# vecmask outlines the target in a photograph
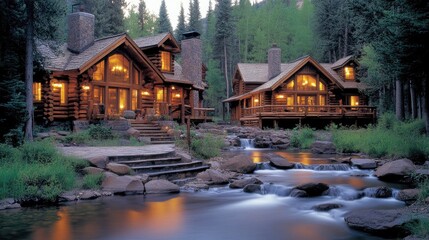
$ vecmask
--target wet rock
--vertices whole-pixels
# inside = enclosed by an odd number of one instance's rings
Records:
[[[253,162],[249,156],[244,154],[240,154],[227,160],[223,162],[222,162],[220,167],[221,169],[240,173],[253,173],[253,172],[256,168],[256,164],[254,163]]]
[[[306,183],[308,184],[303,184],[296,187],[294,188],[296,189],[304,191],[308,194],[309,197],[321,196],[325,191],[329,189],[329,186],[323,183]]]
[[[184,185],[182,189],[185,191],[190,192],[198,192],[203,190],[207,190],[209,189],[209,185],[206,183],[202,181],[197,181],[195,182],[190,182]]]
[[[373,169],[377,168],[377,163],[372,159],[351,159],[351,161],[352,165],[356,166],[360,169]]]
[[[131,128],[128,129],[127,132],[128,135],[133,137],[137,139],[140,137],[140,131],[139,131],[136,129],[131,127]]]
[[[336,153],[336,149],[335,146],[332,142],[328,141],[315,141],[311,146],[311,151],[312,153],[321,154],[334,154]]]
[[[382,186],[384,187],[376,187],[368,188],[364,190],[365,196],[375,198],[387,198],[392,197],[392,189],[388,187]]]
[[[275,145],[272,147],[276,149],[283,150],[288,149],[290,147],[290,143],[286,143],[288,144]]]
[[[290,197],[298,197],[296,198],[303,197],[308,197],[308,196],[307,192],[306,192],[302,190],[297,189],[293,189],[290,193]]]
[[[17,208],[21,208],[21,205],[18,203],[12,198],[5,198],[7,199],[0,200],[0,210],[13,209]]]
[[[107,157],[105,156],[96,156],[98,157],[93,157],[89,159],[90,164],[98,168],[105,168],[108,161]]]
[[[418,175],[425,176],[425,177],[429,177],[429,169],[418,169],[414,172]]]
[[[104,172],[105,178],[103,179],[102,186],[102,190],[107,191],[109,191],[115,194],[120,193],[143,193],[144,188],[143,184],[138,178],[131,176],[119,176],[115,174],[106,172],[105,174]]]
[[[136,113],[133,111],[129,110],[125,110],[123,113],[123,117],[126,119],[135,119],[136,117]]]
[[[79,200],[90,200],[95,199],[101,197],[101,194],[99,192],[91,190],[82,190],[81,192],[80,190],[79,197],[78,195]]]
[[[402,201],[403,201],[408,205],[410,205],[416,201],[419,195],[420,191],[417,189],[402,189],[404,190],[400,190],[396,196],[396,199]]]
[[[199,173],[198,174],[196,177],[197,179],[208,182],[211,184],[226,184],[228,183],[229,175],[228,175],[224,173],[219,170],[213,169],[207,169],[206,171]]]
[[[250,184],[246,185],[243,189],[243,192],[250,193],[256,193],[260,194],[262,193],[261,190],[261,186],[258,184]]]
[[[116,174],[121,175],[125,175],[130,173],[131,172],[131,168],[128,166],[124,164],[114,163],[108,163],[106,166],[107,169]]]
[[[263,182],[258,179],[253,177],[251,178],[247,178],[243,179],[235,180],[231,183],[230,183],[229,187],[232,188],[243,188],[247,185],[252,184],[260,185]]]
[[[412,218],[403,214],[397,210],[376,210],[372,209],[364,210],[360,209],[349,212],[345,216],[345,220],[347,224],[350,228],[362,231],[376,235],[389,238],[393,238],[404,237],[409,235],[409,230],[404,226],[413,220]]]
[[[317,211],[329,211],[333,209],[342,208],[343,206],[342,204],[332,203],[325,203],[327,204],[323,204],[317,205],[311,208],[314,210]]]
[[[289,196],[291,192],[291,188],[285,186],[272,183],[267,183],[269,184],[265,184],[261,185],[261,188],[262,194],[274,194],[278,196]]]
[[[166,180],[152,180],[145,184],[145,193],[148,194],[155,194],[174,193],[178,193],[181,191],[180,190],[179,186]]]
[[[267,157],[270,162],[271,165],[279,169],[290,169],[294,168],[295,164],[293,163],[291,163],[286,159],[275,154],[270,154],[272,155],[268,155],[268,157]]]
[[[285,137],[272,136],[270,140],[271,140],[271,144],[275,146],[280,145],[287,145],[285,144],[289,145],[290,143],[289,139],[288,139]]]
[[[410,159],[399,159],[401,160],[397,160],[385,163],[385,164],[377,168],[375,175],[376,176],[381,180],[390,181],[402,181],[417,169]]]
[[[84,167],[82,171],[86,174],[99,174],[104,172],[105,170],[100,168],[92,167]]]

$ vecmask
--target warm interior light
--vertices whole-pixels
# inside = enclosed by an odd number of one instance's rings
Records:
[[[174,90],[175,90],[175,86],[172,86],[171,89]]]
[[[145,91],[141,93],[143,94],[141,95],[149,96],[151,94],[147,91]]]
[[[120,105],[120,108],[121,110],[124,109],[124,105]]]
[[[52,86],[55,88],[62,88],[63,86],[63,84],[59,83],[52,83]]]
[[[254,99],[254,102],[257,103],[259,102],[259,99]]]
[[[86,91],[90,89],[90,86],[88,85],[84,85],[83,84],[82,89]]]
[[[314,82],[310,84],[312,85],[310,86],[316,87],[316,83]]]
[[[282,99],[286,96],[282,95],[277,95],[278,100],[279,99]]]
[[[178,93],[174,95],[176,98],[180,98],[182,96]]]

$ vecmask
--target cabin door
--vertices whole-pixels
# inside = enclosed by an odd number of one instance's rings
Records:
[[[155,114],[158,115],[164,115],[168,114],[166,98],[166,92],[164,88],[165,87],[155,87],[155,96],[156,94],[155,103]]]
[[[298,105],[302,105],[304,107],[299,107],[298,110],[302,112],[308,112],[315,111],[315,107],[311,107],[316,105],[316,95],[298,95],[297,98],[298,98],[297,101]]]
[[[122,114],[124,110],[130,109],[129,108],[128,103],[129,95],[129,91],[128,89],[116,88],[109,88],[108,91],[108,98],[109,96],[108,103],[108,110],[107,108],[108,115],[114,116],[118,116]]]

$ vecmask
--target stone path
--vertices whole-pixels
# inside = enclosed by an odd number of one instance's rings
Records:
[[[74,156],[82,158],[87,159],[100,156],[121,156],[142,155],[161,154],[170,152],[175,151],[174,144],[160,144],[156,145],[136,146],[125,146],[111,147],[113,146],[105,147],[59,147],[58,149],[64,154],[70,156]]]

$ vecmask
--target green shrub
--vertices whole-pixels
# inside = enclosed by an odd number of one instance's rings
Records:
[[[222,147],[224,146],[224,142],[223,139],[217,136],[211,134],[207,134],[200,138],[194,137],[193,136],[191,143],[191,149],[194,154],[198,157],[205,159],[209,159],[210,158],[219,156],[221,152]]]
[[[11,197],[17,199],[22,198],[22,195],[23,197],[25,191],[25,187],[22,182],[18,181],[18,177],[17,179],[18,174],[22,167],[22,164],[18,163],[6,163],[8,164],[0,165],[0,199],[9,198]]]
[[[427,217],[420,217],[415,221],[406,225],[406,228],[410,231],[413,236],[423,239],[428,239],[429,237],[429,218]]]
[[[89,135],[88,131],[83,131],[81,132],[73,133],[65,137],[64,142],[70,144],[74,144],[78,145],[88,143],[91,139],[90,135]]]
[[[5,144],[0,144],[0,165],[5,163],[9,163],[21,161],[21,152],[17,149],[12,147],[12,146]]]
[[[91,125],[88,131],[89,136],[93,139],[99,140],[108,139],[113,139],[114,137],[113,133],[111,128],[102,126],[103,125]]]
[[[87,160],[71,156],[60,156],[58,160],[59,161],[63,162],[65,164],[69,164],[75,172],[76,172],[80,173],[85,167],[89,167],[90,165],[89,161]]]
[[[20,150],[22,154],[22,158],[24,162],[31,163],[40,163],[44,164],[52,162],[58,154],[58,153],[54,146],[48,141],[42,141],[38,142],[28,142],[24,144],[20,147]]]
[[[101,173],[97,174],[93,174],[85,175],[83,179],[83,182],[82,187],[85,189],[100,189],[104,177],[105,176]]]
[[[396,118],[395,114],[389,112],[389,113],[382,114],[378,120],[377,128],[387,130],[393,129],[395,125],[399,123],[399,122]]]
[[[315,136],[314,131],[314,130],[308,127],[305,127],[301,128],[295,128],[292,133],[290,140],[291,145],[298,148],[305,149],[310,148],[311,145],[314,141]]]

